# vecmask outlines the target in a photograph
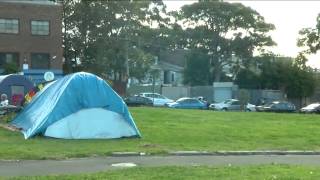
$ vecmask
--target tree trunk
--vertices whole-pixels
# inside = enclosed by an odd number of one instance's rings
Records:
[[[221,78],[221,68],[215,68],[214,73],[214,82],[220,82]]]

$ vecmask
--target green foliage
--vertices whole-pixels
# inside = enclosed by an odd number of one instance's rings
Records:
[[[299,47],[303,47],[307,48],[301,53],[307,54],[309,54],[313,53],[313,54],[317,53],[318,50],[320,50],[320,13],[316,19],[317,23],[315,28],[305,28],[299,31],[299,34],[300,36],[297,42],[297,44]]]
[[[279,89],[284,91],[289,97],[294,98],[299,98],[311,96],[313,94],[315,87],[315,79],[312,70],[305,65],[306,60],[304,56],[302,55],[296,59],[291,58],[287,57],[278,57],[271,55],[265,55],[260,57],[256,57],[255,60],[259,67],[258,71],[261,73],[253,72],[249,69],[242,69],[238,75],[235,81],[241,88],[251,88],[255,89],[259,88],[266,89]]]
[[[293,61],[293,59],[289,57],[277,57],[273,55],[266,55],[259,58],[258,59],[260,66],[261,73],[260,76],[260,87],[264,89],[276,89],[285,90],[286,88],[286,82],[288,82],[288,79],[291,74],[291,68]]]
[[[6,63],[4,66],[4,74],[13,74],[19,72],[19,68],[17,64],[15,63]]]
[[[100,75],[109,77],[116,81],[126,81],[127,77],[127,63],[129,63],[130,70],[129,74],[141,80],[142,75],[146,73],[152,60],[151,55],[154,55],[160,50],[152,44],[162,45],[160,41],[164,38],[164,33],[159,33],[165,31],[166,19],[159,15],[165,13],[164,6],[161,1],[85,1],[67,1],[62,2],[64,3],[64,40],[66,63],[66,70],[70,70],[72,54],[76,53],[81,62],[82,69]],[[158,27],[154,29],[150,27]]]
[[[212,76],[215,78],[214,81],[220,81],[222,69],[225,66],[233,64],[233,56],[239,57],[243,61],[253,56],[252,55],[254,50],[261,50],[265,46],[270,46],[275,44],[267,33],[275,28],[274,26],[265,22],[263,17],[258,13],[250,8],[239,3],[217,2],[202,1],[200,2],[183,6],[181,11],[175,16],[186,26],[183,46],[192,49],[198,49],[210,55],[210,60]]]
[[[186,78],[185,83],[202,85],[228,78],[221,69],[226,66],[233,66],[234,62],[232,58],[236,56],[239,60],[238,65],[247,67],[254,50],[260,50],[264,47],[273,45],[271,38],[266,34],[275,27],[265,22],[263,17],[255,11],[238,3],[232,3],[216,1],[203,1],[189,5],[185,5],[180,12],[167,13],[163,1],[86,1],[82,0],[78,1],[65,0],[63,4],[64,23],[64,44],[66,61],[64,67],[66,73],[76,71],[80,69],[91,72],[112,80],[125,82],[128,78],[127,74],[140,80],[147,74],[154,57],[159,57],[162,51],[185,48],[192,49],[200,56],[200,60],[194,61],[188,60],[188,63],[200,68],[194,71],[189,67],[185,72]],[[71,62],[76,58],[80,59],[81,65]],[[179,25],[178,21],[183,22],[185,28]],[[195,78],[189,75],[196,72]],[[170,18],[174,19],[175,23],[170,22]],[[199,65],[194,64],[199,61]],[[199,73],[201,70],[204,74]]]
[[[129,61],[130,77],[133,77],[139,80],[139,81],[145,78],[147,74],[150,70],[150,66],[152,65],[153,61],[153,56],[144,52],[140,49],[134,48],[129,53],[129,57],[130,57]]]
[[[309,69],[308,68],[306,64],[308,60],[303,52],[300,52],[296,58],[295,57],[294,65],[301,69],[305,70]]]
[[[249,69],[245,68],[246,69],[241,69],[237,76],[235,80],[235,84],[239,85],[239,88],[250,89],[259,89],[260,87],[260,76],[257,74],[253,72]]]
[[[286,90],[288,97],[299,98],[311,96],[313,94],[315,87],[315,79],[312,72],[309,72],[311,71],[301,69],[297,66],[292,66],[290,70],[289,76],[287,81]]]
[[[190,52],[189,53],[186,58],[186,66],[184,70],[184,84],[187,84],[191,86],[205,85],[209,85],[210,81],[210,77],[209,66],[210,68],[209,60],[209,56],[205,54],[195,50],[194,50]]]
[[[139,129],[142,134],[142,138],[128,138],[108,140],[69,140],[39,137],[25,140],[20,132],[13,132],[0,128],[0,159],[61,159],[73,157],[83,157],[95,155],[103,156],[115,151],[119,152],[124,151],[146,152],[156,154],[162,154],[170,151],[187,150],[213,151],[224,150],[319,150],[320,146],[318,142],[320,134],[320,116],[316,115],[308,115],[279,113],[266,113],[216,112],[201,110],[180,110],[161,108],[130,108],[132,115]]]

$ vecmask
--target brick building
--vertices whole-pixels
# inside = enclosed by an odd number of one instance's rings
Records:
[[[9,63],[17,65],[20,70],[27,74],[31,72],[40,75],[47,71],[51,71],[62,74],[62,60],[63,56],[62,41],[62,5],[54,2],[43,0],[31,0],[27,1],[23,0],[0,0],[0,73],[3,73],[5,65]]]

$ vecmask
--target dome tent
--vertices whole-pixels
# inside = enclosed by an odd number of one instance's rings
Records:
[[[10,102],[10,104],[19,105],[20,105],[21,101],[22,101],[25,94],[34,87],[32,82],[24,76],[23,75],[15,74],[10,74],[8,75],[4,75],[0,76],[0,94],[4,94],[3,93],[7,95]]]
[[[51,83],[39,92],[18,116],[12,121],[12,125],[22,130],[25,138],[27,139],[35,135],[40,134],[51,137],[68,139],[115,138],[136,136],[140,138],[140,134],[130,114],[126,105],[120,96],[102,79],[90,73],[81,72],[65,76],[65,77]]]

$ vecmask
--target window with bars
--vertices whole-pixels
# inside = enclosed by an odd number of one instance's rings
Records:
[[[49,35],[49,28],[50,30],[49,25],[49,21],[31,21],[31,31],[32,35]]]
[[[19,33],[19,20],[17,19],[1,19],[0,17],[0,33],[17,34]]]

